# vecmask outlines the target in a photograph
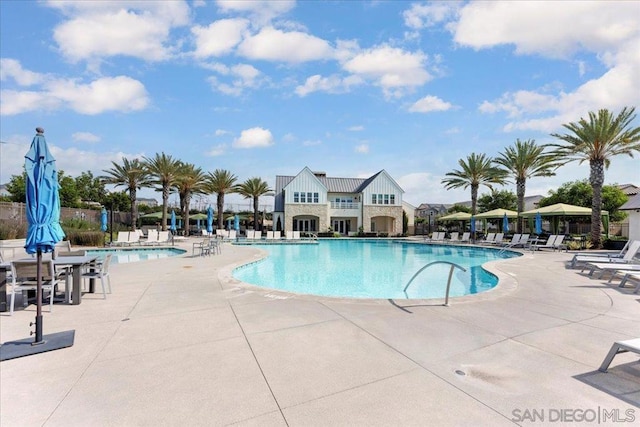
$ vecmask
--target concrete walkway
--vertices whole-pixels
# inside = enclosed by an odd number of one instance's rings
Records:
[[[262,257],[262,252],[255,247],[225,245],[221,256],[190,257],[191,242],[183,243],[189,256],[112,266],[113,293],[105,301],[100,294],[86,294],[80,306],[55,305],[52,315],[44,311],[44,334],[75,329],[75,344],[69,348],[0,363],[0,426],[275,426],[574,425],[626,425],[612,421],[640,421],[640,365],[637,354],[618,354],[607,374],[596,371],[614,341],[640,337],[640,296],[564,267],[571,254],[542,251],[490,265],[501,281],[498,289],[481,295],[453,299],[449,308],[432,301],[382,300],[370,301],[299,296],[238,283],[230,274],[233,267]],[[1,342],[28,337],[36,308],[30,306],[10,317],[4,312],[0,318]]]

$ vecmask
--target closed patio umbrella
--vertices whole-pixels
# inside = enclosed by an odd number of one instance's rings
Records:
[[[213,230],[213,210],[211,206],[209,206],[207,210],[207,232],[208,234],[212,234]]]
[[[542,218],[539,212],[538,212],[535,217],[535,234],[536,234],[540,235],[542,232]]]
[[[502,224],[502,228],[504,233],[508,233],[509,229],[509,225],[508,220],[507,213],[504,213]]]
[[[175,211],[172,210],[171,214],[170,225],[170,232],[171,230],[174,234],[175,233],[177,229],[176,224],[176,218]]]
[[[0,348],[0,360],[4,360],[61,348],[73,346],[74,331],[63,332],[50,335],[44,341],[43,332],[42,305],[42,253],[50,253],[54,251],[55,245],[65,237],[64,233],[59,223],[60,213],[60,205],[58,175],[54,159],[48,148],[42,128],[36,128],[37,132],[25,157],[26,185],[26,218],[28,223],[25,250],[28,254],[36,254],[37,259],[36,274],[36,299],[35,340],[27,339],[3,344]],[[25,344],[31,341],[31,346]]]
[[[101,231],[106,232],[107,230],[107,212],[105,208],[103,208],[101,212]]]
[[[234,230],[239,231],[240,228],[239,223],[239,217],[238,215],[234,215]]]

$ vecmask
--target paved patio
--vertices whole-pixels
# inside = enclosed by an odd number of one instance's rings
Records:
[[[259,248],[226,244],[221,256],[190,257],[191,243],[185,242],[188,256],[112,266],[113,293],[105,301],[100,294],[86,294],[80,306],[55,305],[52,315],[44,310],[44,334],[75,329],[75,344],[69,348],[0,363],[0,426],[206,426],[219,425],[266,426],[561,425],[614,424],[618,421],[640,420],[640,365],[637,354],[618,354],[607,374],[596,371],[614,341],[640,337],[640,295],[564,268],[571,253],[540,252],[490,265],[501,281],[498,289],[482,295],[453,299],[450,308],[433,301],[387,300],[364,301],[292,295],[241,284],[231,277],[232,267],[262,257]],[[34,305],[25,310],[0,316],[1,342],[28,337],[35,314]]]

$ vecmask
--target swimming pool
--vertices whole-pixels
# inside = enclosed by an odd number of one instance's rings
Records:
[[[180,255],[186,252],[186,250],[174,248],[119,248],[117,249],[98,249],[85,251],[87,255],[96,255],[103,258],[110,252],[112,255],[111,264],[119,264],[164,258]]]
[[[518,253],[482,247],[422,244],[397,241],[346,239],[329,239],[320,241],[318,245],[278,245],[260,246],[270,255],[261,261],[236,268],[233,272],[234,277],[244,282],[264,287],[299,293],[326,296],[365,298],[444,298],[450,266],[445,264],[436,264],[418,275],[405,294],[403,290],[413,275],[428,263],[437,260],[443,260],[455,263],[465,268],[466,273],[455,268],[451,283],[450,296],[460,296],[484,292],[496,286],[498,281],[496,276],[483,269],[481,265],[489,261],[517,257]]]

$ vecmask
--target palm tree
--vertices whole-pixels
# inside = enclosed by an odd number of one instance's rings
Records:
[[[162,191],[163,208],[161,225],[163,231],[167,231],[167,221],[168,201],[170,193],[176,182],[181,162],[164,153],[157,154],[152,158],[144,158],[145,165],[152,179],[152,183],[156,185],[156,190]]]
[[[484,185],[493,190],[492,184],[505,184],[508,172],[492,165],[492,159],[484,154],[471,153],[466,160],[460,158],[459,163],[461,170],[455,170],[444,175],[448,176],[441,181],[445,186],[446,189],[471,188],[472,215],[477,214],[477,204],[478,190],[480,185]]]
[[[112,184],[116,186],[125,186],[129,194],[129,198],[131,203],[131,208],[132,230],[135,230],[137,215],[137,190],[143,187],[147,187],[151,184],[149,175],[143,163],[137,159],[130,160],[126,158],[122,158],[122,166],[112,161],[113,168],[102,171],[107,174],[99,178],[106,184]]]
[[[217,194],[217,209],[218,213],[217,224],[217,228],[220,229],[224,228],[224,220],[223,216],[224,208],[224,198],[225,194],[231,193],[235,192],[235,184],[237,180],[237,177],[229,171],[220,169],[216,169],[212,174],[210,171],[206,178],[206,188],[208,192]]]
[[[202,169],[190,163],[182,163],[181,161],[175,186],[179,194],[181,214],[183,218],[186,230],[189,230],[189,208],[192,195],[205,193],[205,180],[206,176]]]
[[[271,191],[267,183],[260,178],[255,177],[246,180],[245,182],[237,186],[236,192],[245,197],[246,198],[253,198],[254,216],[254,229],[258,230],[258,219],[259,201],[259,197]]]
[[[517,139],[513,146],[507,147],[493,162],[503,167],[515,178],[518,214],[524,211],[524,201],[526,189],[526,182],[528,178],[536,177],[551,176],[555,175],[554,171],[558,165],[554,160],[553,156],[544,153],[545,146],[537,146],[534,140],[521,141]],[[522,218],[518,216],[517,232],[522,233],[524,227]]]
[[[562,160],[564,164],[574,161],[581,163],[589,160],[590,168],[590,175],[589,180],[593,190],[591,221],[591,242],[595,248],[601,248],[601,227],[602,189],[604,181],[604,170],[608,168],[613,157],[619,155],[628,155],[633,158],[634,152],[640,152],[640,127],[630,128],[631,123],[636,119],[635,108],[625,108],[615,117],[608,109],[600,109],[597,114],[590,111],[588,120],[581,118],[577,123],[573,122],[562,125],[571,133],[550,135],[565,142],[563,143],[549,145],[555,148],[552,153]]]

